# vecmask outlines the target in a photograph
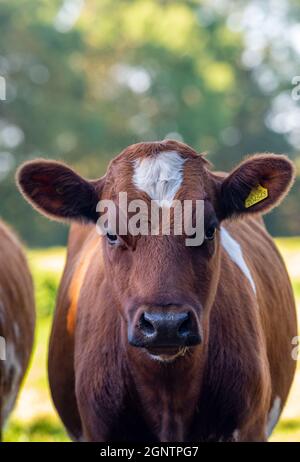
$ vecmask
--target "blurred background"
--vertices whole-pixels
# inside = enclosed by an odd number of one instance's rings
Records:
[[[182,140],[200,152],[207,151],[209,160],[219,169],[230,169],[247,154],[265,151],[288,154],[298,167],[296,184],[284,204],[265,218],[272,235],[283,237],[278,242],[288,265],[299,307],[300,291],[300,239],[291,236],[300,235],[300,85],[300,4],[300,0],[85,0],[0,0],[0,216],[14,227],[30,249],[28,253],[36,284],[38,319],[36,348],[31,369],[16,410],[4,435],[7,440],[67,440],[66,436],[52,407],[49,395],[45,369],[47,341],[57,287],[64,259],[64,249],[52,246],[65,246],[68,228],[51,222],[37,214],[18,194],[14,181],[15,170],[22,161],[38,157],[61,159],[74,167],[83,175],[94,178],[103,175],[109,160],[131,143],[168,138]],[[298,373],[289,405],[274,438],[300,440],[300,382]]]
[[[103,174],[110,159],[131,143],[168,137],[182,140],[200,151],[208,151],[210,159],[218,169],[230,169],[247,154],[262,151],[288,154],[300,165],[300,102],[292,98],[293,78],[300,74],[300,0],[259,0],[255,1],[221,0],[178,1],[166,0],[7,0],[0,3],[0,75],[6,79],[6,101],[0,101],[0,215],[15,227],[24,240],[31,246],[45,246],[65,243],[67,231],[66,227],[46,221],[21,199],[14,185],[14,171],[20,162],[39,156],[64,160],[79,170],[81,174],[94,178]],[[300,234],[299,204],[300,196],[300,179],[285,204],[268,217],[269,228],[274,235]]]

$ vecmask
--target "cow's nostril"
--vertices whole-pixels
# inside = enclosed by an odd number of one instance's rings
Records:
[[[188,336],[190,333],[192,328],[192,324],[191,319],[189,313],[186,314],[186,319],[183,320],[180,324],[178,329],[178,333],[180,337]]]
[[[128,325],[128,337],[129,343],[133,346],[151,348],[171,348],[198,345],[201,341],[200,333],[195,315],[192,311],[151,310],[153,311],[139,311],[133,323]]]
[[[140,328],[145,335],[152,335],[155,333],[155,329],[153,325],[150,321],[146,319],[145,313],[143,313],[140,319]]]

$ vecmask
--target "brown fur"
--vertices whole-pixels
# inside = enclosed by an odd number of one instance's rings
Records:
[[[249,158],[229,175],[213,173],[207,161],[186,145],[172,141],[143,143],[129,147],[110,163],[106,176],[97,182],[80,181],[83,203],[93,185],[99,198],[116,198],[118,192],[127,191],[129,198],[147,198],[145,193],[136,190],[131,181],[133,170],[132,161],[137,158],[156,155],[163,150],[176,150],[186,158],[183,183],[175,197],[179,199],[205,199],[205,223],[220,222],[240,245],[256,286],[256,295],[244,274],[230,258],[220,243],[220,230],[213,241],[206,241],[198,248],[186,247],[180,236],[141,236],[124,240],[122,245],[112,249],[96,232],[94,225],[72,225],[69,240],[67,261],[59,292],[49,349],[49,378],[54,402],[63,421],[73,438],[91,441],[211,441],[219,440],[262,441],[266,439],[266,428],[269,412],[277,395],[285,403],[295,370],[295,363],[291,356],[291,340],[297,333],[295,307],[291,286],[284,264],[264,226],[259,214],[277,205],[287,192],[293,179],[293,166],[286,157],[266,154]],[[168,364],[155,361],[142,349],[129,346],[127,338],[127,328],[135,318],[139,306],[158,306],[167,311],[173,302],[192,306],[200,324],[203,340],[202,344],[188,349],[187,353]],[[69,217],[68,205],[74,218],[95,221],[95,215],[89,204],[79,204],[81,198],[76,195],[76,208],[69,198],[76,193],[77,176],[70,175],[66,186],[69,194],[61,196],[61,203],[54,214],[47,180],[39,179],[36,185],[30,168],[52,171],[53,178],[65,168],[60,164],[43,161],[35,161],[20,169],[19,179],[23,193],[32,201],[36,201],[43,212],[59,218]],[[252,187],[260,183],[269,189],[269,198],[247,210],[242,206]],[[228,221],[229,217],[245,215],[243,220]],[[56,204],[57,195],[54,190],[53,199]]]
[[[32,280],[25,256],[20,244],[15,236],[7,226],[0,222],[0,335],[6,339],[6,361],[0,361],[0,433],[6,420],[14,405],[20,385],[26,371],[33,343],[33,339],[35,320],[34,295]]]

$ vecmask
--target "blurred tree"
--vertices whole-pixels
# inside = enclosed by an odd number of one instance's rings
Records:
[[[209,151],[209,157],[218,169],[231,169],[245,154],[262,151],[286,152],[299,163],[300,133],[300,103],[291,99],[292,77],[297,75],[300,51],[299,0],[240,1],[236,0],[193,1],[151,0],[64,0],[7,0],[0,3],[0,75],[6,79],[6,101],[0,101],[0,184],[1,192],[0,215],[15,227],[30,245],[48,245],[65,243],[67,227],[47,221],[31,209],[20,197],[14,185],[14,170],[24,160],[40,156],[65,160],[86,176],[95,177],[103,173],[110,158],[130,143],[167,137],[183,140],[200,151]],[[275,234],[300,234],[299,206],[300,188],[299,180],[284,206],[272,213],[268,218],[269,229]]]

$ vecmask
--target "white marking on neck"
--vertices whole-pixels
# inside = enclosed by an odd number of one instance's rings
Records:
[[[222,225],[221,227],[221,243],[223,247],[226,251],[230,257],[237,265],[241,270],[249,281],[252,287],[255,294],[256,294],[256,287],[250,271],[245,261],[241,247],[239,244],[229,233]]]
[[[267,437],[269,438],[273,431],[279,419],[280,414],[281,410],[281,400],[279,396],[277,396],[274,400],[273,405],[269,413],[267,425],[267,431],[266,429]]]
[[[158,154],[151,157],[136,160],[134,167],[133,182],[136,187],[149,195],[151,199],[156,201],[160,206],[165,205],[170,207],[174,198],[182,183],[183,177],[183,165],[185,161],[177,151],[163,151]]]
[[[239,440],[240,433],[238,429],[236,429],[232,434],[231,438],[228,438],[227,436],[226,440],[223,436],[220,438],[219,438],[218,442],[238,442]]]
[[[238,442],[239,440],[240,435],[240,431],[237,429],[233,432],[232,439],[234,442]]]

